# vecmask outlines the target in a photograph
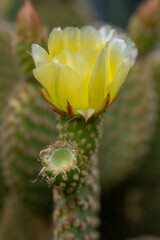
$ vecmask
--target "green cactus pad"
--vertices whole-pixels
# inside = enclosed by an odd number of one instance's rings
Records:
[[[130,221],[130,227],[134,225],[135,228],[141,228],[144,232],[146,228],[152,234],[160,235],[160,50],[158,50],[149,55],[147,61],[147,68],[151,70],[151,73],[155,83],[156,90],[158,94],[157,99],[158,104],[157,115],[154,134],[152,140],[150,149],[147,155],[145,156],[143,165],[141,167],[137,172],[133,178],[131,178],[125,190],[125,194],[126,202],[126,206],[128,210],[128,214],[127,216]],[[138,222],[134,221],[133,216],[132,218],[131,211],[132,213],[134,208],[136,210],[135,215],[139,220]],[[132,201],[133,202],[129,201],[131,194],[135,196]],[[136,196],[141,196],[137,198]],[[140,223],[143,222],[143,224]]]
[[[1,21],[0,24],[0,139],[1,137],[1,132],[3,129],[1,128],[2,120],[2,115],[4,108],[6,105],[8,96],[13,88],[18,79],[18,70],[16,62],[16,58],[14,52],[12,42],[13,37],[14,39],[14,34],[13,30],[9,24]],[[0,157],[0,184],[1,182],[0,191],[0,210],[1,212],[2,203],[4,192],[4,181],[2,175],[1,156]],[[0,156],[1,154],[1,145],[0,147]]]
[[[31,207],[33,211],[41,215],[48,214],[51,210],[51,204],[52,196],[51,189],[47,187],[45,183],[43,183],[41,177],[37,177],[41,167],[41,163],[37,160],[38,152],[42,149],[55,138],[57,134],[56,132],[55,117],[52,111],[50,110],[40,94],[37,88],[30,83],[24,81],[18,85],[9,100],[9,103],[4,116],[6,120],[3,126],[3,132],[2,147],[3,149],[2,156],[6,181],[10,187],[14,188],[19,196],[27,206]]]

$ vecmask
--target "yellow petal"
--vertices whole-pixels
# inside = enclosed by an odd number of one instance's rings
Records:
[[[109,101],[109,105],[114,101],[117,96],[120,89],[125,80],[128,73],[130,69],[131,65],[131,59],[130,57],[126,59],[125,59],[122,65],[119,69],[119,70],[116,75],[112,83],[107,87],[106,92],[106,98],[109,94],[110,98]]]
[[[64,65],[68,66],[77,72],[80,78],[80,82],[79,83],[77,79],[77,84],[79,87],[79,101],[74,104],[74,108],[87,108],[88,106],[88,89],[90,77],[93,67],[99,54],[99,51],[97,50],[83,50],[77,53],[72,51],[67,50],[63,50],[58,56],[53,59],[53,62],[56,62],[60,64],[64,64]],[[70,84],[72,84],[71,81]]]
[[[51,59],[52,58],[57,55],[61,52],[63,47],[61,46],[63,46],[62,41],[62,31],[60,27],[56,28],[53,28],[53,29],[49,36],[48,43],[48,47],[50,55]]]
[[[135,62],[135,60],[138,54],[138,50],[136,48],[135,43],[131,41],[131,40],[126,34],[122,33],[118,36],[118,37],[124,40],[127,46],[125,53],[125,57],[127,57],[131,56],[131,66],[133,66]]]
[[[111,39],[115,33],[115,29],[114,29],[109,25],[105,25],[101,27],[99,31],[101,33],[103,41],[103,43],[105,43]]]
[[[53,62],[57,62],[57,63],[65,65],[73,69],[78,72],[81,67],[79,67],[83,64],[82,59],[77,52],[74,52],[66,49],[64,50],[57,56],[53,58]]]
[[[54,96],[55,106],[59,109],[65,112],[67,112],[67,107],[68,103],[74,108],[75,103],[79,104],[80,79],[78,73],[73,70],[67,66],[64,65],[54,64],[53,67],[55,75],[54,76],[50,82],[50,86],[48,90],[50,96]]]
[[[109,64],[107,55],[108,51],[108,46],[106,45],[102,50],[97,60],[92,73],[89,85],[89,104],[90,108],[95,109],[96,112],[98,112],[102,105],[104,98],[105,89],[106,81],[108,81],[108,78]]]
[[[39,63],[33,72],[35,77],[41,84],[46,90],[49,94],[55,107],[56,107],[61,110],[66,112],[67,110],[67,101],[71,104],[69,105],[74,105],[74,103],[78,101],[79,103],[79,91],[80,87],[79,86],[80,80],[78,75],[75,71],[68,67],[64,65],[55,64],[55,63],[49,64]]]
[[[43,48],[36,44],[32,44],[32,54],[35,65],[36,65],[40,62],[48,62],[52,61],[50,59],[50,57],[47,52]]]
[[[40,62],[36,65],[38,66],[33,70],[33,74],[34,76],[44,88],[48,91],[49,86],[50,88],[50,83],[51,79],[53,79],[54,74],[55,74],[53,70],[53,64],[51,63],[46,63]]]
[[[59,55],[62,50],[66,49],[71,51],[75,51],[77,52],[86,49],[101,49],[103,45],[102,41],[102,37],[100,33],[95,29],[92,27],[88,26],[81,29],[80,29],[72,27],[66,27],[66,28],[62,30],[59,28],[54,28],[51,33],[49,37],[48,46],[50,54],[52,58],[55,56]]]
[[[107,84],[110,84],[113,80],[116,75],[116,74],[118,70],[122,64],[124,60],[125,56],[126,45],[124,41],[122,39],[116,38],[112,38],[109,43],[108,48],[108,53],[109,71],[109,78],[107,82]]]

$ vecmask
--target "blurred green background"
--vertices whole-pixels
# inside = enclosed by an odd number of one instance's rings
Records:
[[[54,14],[56,14],[57,18],[56,22],[51,25],[61,24],[64,25],[64,21],[61,19],[66,17],[62,15],[62,11],[63,12],[69,8],[71,12],[70,17],[72,17],[72,21],[66,21],[66,24],[71,23],[73,24],[71,25],[76,25],[77,21],[77,19],[75,19],[74,14],[72,16],[72,6],[70,5],[74,4],[77,8],[79,4],[79,9],[76,10],[79,11],[79,15],[84,15],[88,23],[93,20],[97,20],[109,22],[115,25],[117,25],[121,27],[126,27],[128,20],[132,14],[138,6],[140,2],[144,2],[141,0],[73,0],[75,1],[69,0],[32,0],[32,1],[36,6],[39,10],[41,13],[41,5],[43,4],[47,4],[51,6],[50,9],[53,13],[53,17],[55,20]],[[16,12],[17,14],[17,9],[19,9],[22,4],[23,0],[1,0],[3,6],[4,3],[6,10],[6,18],[12,21],[15,20]],[[58,12],[54,13],[55,8],[53,4],[57,5],[62,6],[60,14],[58,10]],[[91,11],[93,14],[91,19],[90,15]],[[44,13],[46,9],[46,7],[45,6],[43,9]],[[63,5],[66,5],[64,9]],[[50,15],[50,12],[48,12],[48,15]]]

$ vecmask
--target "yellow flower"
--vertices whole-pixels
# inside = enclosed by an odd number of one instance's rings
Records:
[[[62,30],[59,28],[54,28],[50,34],[48,44],[49,54],[42,48],[34,43],[32,46],[32,54],[36,67],[33,72],[36,79],[38,80],[42,87],[41,92],[45,99],[52,104],[54,110],[69,115],[79,116],[81,115],[87,120],[93,115],[103,112],[115,99],[121,86],[124,82],[127,75],[131,67],[134,63],[137,53],[134,43],[124,34],[118,35],[115,30],[108,26],[102,27],[99,31],[89,26],[80,29],[71,27],[68,27]]]

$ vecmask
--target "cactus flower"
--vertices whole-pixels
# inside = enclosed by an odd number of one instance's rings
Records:
[[[41,86],[41,92],[43,96],[52,106],[54,111],[71,116],[83,116],[86,121],[93,115],[103,112],[115,99],[132,65],[134,64],[137,53],[134,43],[124,34],[117,34],[116,31],[109,26],[105,26],[98,30],[97,30],[92,27],[88,26],[80,29],[71,27],[67,27],[61,31],[61,28],[54,28],[50,34],[48,42],[49,54],[41,47],[36,44],[32,44],[32,55],[36,66],[32,73],[39,82]]]

